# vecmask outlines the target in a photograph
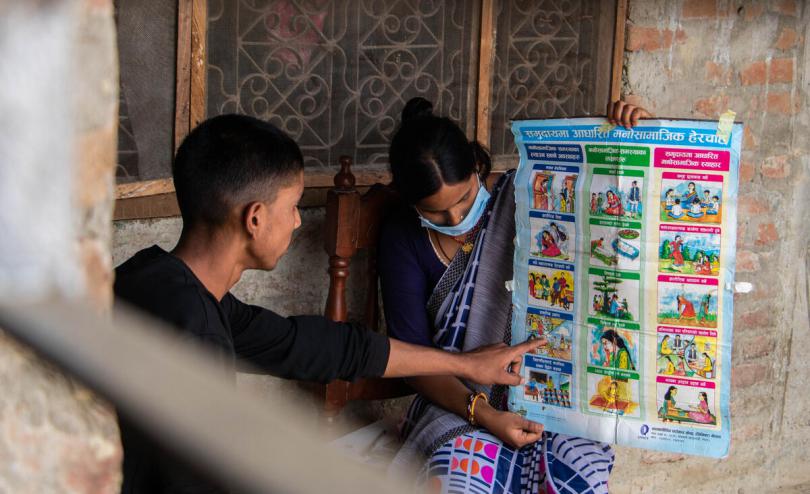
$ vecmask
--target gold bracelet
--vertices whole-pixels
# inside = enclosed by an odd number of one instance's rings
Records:
[[[482,398],[488,403],[488,398],[486,394],[482,392],[470,394],[468,401],[468,405],[467,410],[468,414],[467,418],[469,423],[474,426],[477,425],[475,419],[475,407],[478,399]]]

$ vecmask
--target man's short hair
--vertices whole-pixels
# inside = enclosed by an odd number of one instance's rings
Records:
[[[234,114],[218,116],[205,121],[189,133],[178,150],[173,166],[174,185],[181,214],[186,226],[200,225],[219,226],[226,222],[233,209],[254,201],[274,201],[277,190],[290,184],[303,169],[303,158],[299,147],[290,137],[272,124],[247,116]]]

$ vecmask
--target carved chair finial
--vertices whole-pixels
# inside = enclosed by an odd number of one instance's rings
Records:
[[[354,188],[356,181],[355,177],[351,171],[352,159],[348,156],[343,155],[339,157],[340,171],[334,176],[334,183],[336,187],[345,189]]]

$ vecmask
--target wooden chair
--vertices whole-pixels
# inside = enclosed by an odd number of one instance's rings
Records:
[[[334,176],[334,187],[327,192],[325,236],[325,248],[329,258],[329,289],[325,311],[326,317],[336,321],[346,321],[348,310],[346,287],[352,257],[362,250],[367,251],[367,264],[364,271],[365,283],[363,321],[370,330],[378,331],[380,315],[378,274],[376,264],[376,250],[379,238],[380,226],[386,212],[397,205],[399,198],[390,187],[377,183],[362,195],[355,186],[355,178],[351,171],[351,159],[343,155],[340,159],[340,171]],[[316,392],[323,400],[323,416],[327,424],[331,424],[349,401],[390,399],[404,396],[414,393],[402,379],[391,379],[376,378],[358,380],[354,382],[335,381],[323,386],[316,387]]]

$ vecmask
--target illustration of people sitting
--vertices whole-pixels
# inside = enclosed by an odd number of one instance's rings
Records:
[[[668,189],[665,194],[665,207],[667,211],[670,211],[675,203],[674,189]]]
[[[692,200],[689,212],[688,211],[687,215],[693,218],[699,218],[703,216],[703,213],[700,200],[696,195]]]
[[[707,207],[706,215],[717,215],[719,210],[719,204],[720,200],[718,196],[714,195],[711,199],[711,201]]]
[[[693,411],[688,412],[688,417],[695,422],[705,424],[716,424],[716,417],[711,412],[709,408],[707,393],[705,392],[699,392],[699,405],[696,407],[692,407]]]
[[[662,340],[660,344],[659,354],[663,356],[668,356],[673,354],[673,351],[670,345],[669,341],[670,337],[669,335],[665,335]]]
[[[695,198],[697,198],[696,185],[694,182],[689,182],[687,185],[687,192],[684,196],[683,198],[685,203],[689,203]]]
[[[708,255],[706,255],[702,252],[698,252],[695,261],[693,261],[693,269],[696,274],[707,275],[712,275],[711,263]]]
[[[713,370],[714,364],[711,358],[708,354],[704,352],[703,354],[703,361],[702,368],[697,362],[694,364],[690,364],[690,367],[692,367],[696,374],[704,378],[710,379],[714,377],[714,373]]]
[[[606,195],[607,203],[603,213],[613,216],[624,216],[624,209],[621,202],[619,196],[612,191],[608,190]]]
[[[533,376],[526,384],[524,390],[525,395],[530,399],[534,401],[540,401],[540,390],[536,379]]]
[[[683,211],[680,198],[675,198],[673,204],[671,208],[667,214],[671,217],[675,219],[681,218],[683,215]]]
[[[611,410],[617,410],[618,392],[618,382],[614,381],[610,383],[604,405],[603,406],[604,411]]]
[[[675,398],[678,392],[677,386],[670,386],[665,394],[663,403],[658,412],[659,418],[665,422],[668,421],[676,421],[681,422],[688,418],[687,411],[677,407]]]
[[[615,380],[608,376],[605,376],[597,383],[595,392],[589,401],[590,406],[598,410],[605,412],[615,413],[620,415],[633,413],[638,404],[632,401],[630,387],[627,381],[619,379]]]

